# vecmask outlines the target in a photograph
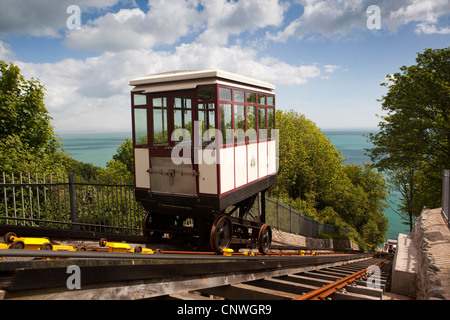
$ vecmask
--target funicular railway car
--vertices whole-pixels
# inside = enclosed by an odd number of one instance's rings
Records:
[[[144,234],[155,240],[166,238],[197,242],[197,246],[219,252],[234,245],[256,247],[263,253],[269,251],[272,235],[271,228],[265,222],[265,196],[261,197],[260,211],[252,213],[251,209],[259,193],[263,193],[275,182],[277,167],[275,117],[275,85],[216,69],[205,69],[190,71],[176,71],[151,75],[130,81],[131,93],[135,174],[135,192],[137,200],[141,202],[147,212],[143,220]]]

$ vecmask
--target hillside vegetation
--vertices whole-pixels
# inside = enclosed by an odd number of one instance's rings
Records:
[[[312,121],[307,119],[304,115],[291,111],[286,112],[277,110],[277,126],[279,130],[279,169],[276,183],[270,190],[269,194],[277,198],[308,216],[312,217],[326,223],[334,224],[346,230],[349,237],[365,248],[372,248],[384,242],[388,225],[388,220],[384,215],[385,201],[387,194],[386,184],[383,176],[368,164],[363,166],[353,165],[344,165],[340,152],[335,148],[331,142]]]

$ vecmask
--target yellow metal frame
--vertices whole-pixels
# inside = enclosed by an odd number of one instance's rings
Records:
[[[8,248],[13,248],[17,247],[19,248],[23,247],[23,249],[30,250],[51,250],[53,249],[53,245],[51,244],[49,239],[45,238],[23,237],[18,237],[14,234],[12,233],[4,237],[7,243],[10,243]]]
[[[142,248],[141,246],[137,246],[130,250],[131,253],[138,253],[149,254],[153,254],[158,253],[158,252],[148,248]]]
[[[104,238],[102,238],[101,240],[100,238],[99,245],[102,247],[108,247],[107,250],[109,252],[120,252],[125,253],[130,252],[131,249],[129,245],[125,243],[109,242]]]
[[[234,251],[235,250],[228,248],[224,248],[226,249],[222,249],[223,256],[231,256]]]
[[[8,249],[9,247],[9,245],[8,244],[0,243],[0,250],[3,249]],[[0,255],[0,260],[1,262],[2,258]]]
[[[77,248],[72,247],[74,246],[64,245],[53,245],[53,250],[58,251],[77,251]]]

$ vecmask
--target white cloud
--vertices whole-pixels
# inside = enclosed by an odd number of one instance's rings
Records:
[[[366,11],[370,5],[377,5],[381,11],[381,28],[393,32],[397,31],[400,27],[410,23],[417,23],[417,30],[424,33],[446,33],[448,28],[444,27],[440,28],[436,26],[439,18],[450,14],[450,0],[398,0],[394,1],[390,0],[299,0],[298,2],[303,6],[303,10],[296,19],[294,19],[281,31],[274,33],[267,33],[266,38],[270,40],[285,42],[290,38],[302,39],[308,36],[312,37],[319,35],[330,38],[341,38],[349,35],[354,31],[367,31],[367,20],[369,16]]]
[[[239,34],[247,30],[254,30],[271,26],[280,26],[283,21],[284,13],[286,6],[277,2],[279,0],[241,0],[236,2],[220,0],[205,0],[201,2],[204,6],[203,15],[205,19],[206,29],[199,37],[199,41],[209,44],[226,44],[228,41],[228,36]]]
[[[415,21],[436,22],[440,16],[450,13],[450,0],[411,0],[409,1],[405,1],[405,4],[394,11],[391,11],[389,18],[392,22],[399,25],[404,24]]]
[[[13,60],[15,56],[13,52],[8,44],[0,40],[0,60],[6,61]]]
[[[61,37],[60,30],[66,27],[66,22],[70,15],[66,13],[68,6],[75,4],[79,6],[81,10],[87,12],[91,10],[104,9],[112,6],[122,0],[60,0],[56,1],[52,0],[41,0],[37,1],[21,0],[1,0],[0,21],[0,36],[12,34],[25,34],[40,37]]]
[[[156,0],[149,2],[149,10],[145,13],[140,9],[122,9],[116,13],[109,13],[82,25],[81,29],[68,32],[65,42],[70,48],[102,51],[106,50],[115,51],[139,48],[152,48],[158,45],[169,45],[174,44],[184,36],[193,35],[198,36],[198,41],[210,45],[227,44],[229,35],[238,35],[248,30],[252,31],[269,26],[278,26],[282,24],[285,6],[278,3],[278,0],[241,0],[237,1],[215,0]]]
[[[321,68],[316,65],[291,65],[274,58],[266,56],[259,59],[257,50],[235,46],[230,47],[210,46],[200,43],[178,45],[173,53],[143,49],[138,49],[115,52],[106,52],[96,57],[88,58],[84,60],[66,59],[56,63],[26,63],[16,61],[26,78],[34,77],[39,79],[46,88],[46,106],[53,118],[53,123],[57,132],[65,131],[98,130],[108,131],[115,130],[130,130],[131,123],[130,116],[129,81],[143,75],[173,70],[209,68],[214,67],[270,82],[276,85],[289,84],[303,84],[312,79],[320,77],[322,73],[334,71],[335,66],[325,66]]]
[[[333,65],[324,65],[324,71],[328,73],[332,73],[341,68],[339,67],[341,66]]]
[[[114,51],[143,48],[151,48],[156,45],[165,44],[173,44],[183,36],[187,35],[198,27],[201,22],[201,13],[197,10],[198,0],[173,0],[169,1],[161,0],[156,0],[148,3],[151,5],[147,14],[138,8],[132,9],[122,9],[116,13],[109,13],[94,20],[83,24],[79,30],[73,30],[67,33],[65,43],[69,48],[102,51],[108,50]]]
[[[360,1],[349,0],[345,1],[335,0],[299,0],[303,7],[303,11],[299,17],[290,22],[288,26],[283,30],[275,34],[267,33],[267,38],[271,40],[280,41],[284,42],[291,37],[300,39],[309,34],[321,34],[327,37],[340,37],[346,35],[352,28],[362,28],[366,26],[366,12],[368,0]]]
[[[41,0],[37,1],[21,0],[1,0],[0,21],[0,36],[15,34],[24,34],[41,37],[62,37],[66,34],[66,44],[71,48],[103,51],[108,50],[116,51],[137,48],[151,48],[157,45],[174,44],[184,36],[198,37],[198,41],[208,44],[226,44],[230,35],[238,35],[244,32],[272,27],[267,33],[267,40],[284,41],[291,37],[298,38],[321,36],[335,38],[345,37],[355,31],[367,31],[367,8],[371,5],[378,5],[381,10],[381,25],[383,29],[395,32],[400,27],[410,23],[416,24],[417,33],[435,33],[446,34],[449,27],[438,24],[440,18],[450,14],[450,0],[297,0],[293,2],[280,0],[148,0],[149,11],[145,12],[138,8],[133,0]],[[83,18],[81,30],[67,30],[66,23],[69,15],[66,11],[68,6],[75,4],[80,6]],[[126,7],[117,12],[111,12],[90,21],[83,20],[93,12],[105,12],[120,2]],[[285,14],[288,8],[295,14],[294,10],[298,10],[297,17],[285,22]],[[280,31],[271,31],[283,25],[287,25]]]
[[[199,43],[193,43],[191,44],[185,44],[178,47],[175,54],[176,60],[180,59],[179,69],[194,69],[214,67],[270,82],[276,84],[301,84],[305,83],[310,79],[320,76],[321,71],[316,65],[304,65],[300,66],[290,65],[277,59],[270,57],[265,57],[258,59],[258,51],[248,48],[243,48],[237,45],[229,47],[215,46],[209,46]]]
[[[439,28],[432,24],[425,22],[417,25],[416,28],[415,32],[420,35],[421,34],[450,34],[450,28],[447,27]]]

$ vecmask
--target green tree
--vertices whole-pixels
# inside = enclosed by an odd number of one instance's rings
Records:
[[[133,149],[133,144],[132,140],[127,138],[123,144],[117,148],[117,153],[113,156],[113,160],[119,161],[125,165],[128,172],[133,173],[134,171]]]
[[[326,199],[326,194],[323,193],[328,187],[331,181],[335,179],[339,179],[339,175],[335,169],[340,167],[342,160],[340,154],[311,120],[306,119],[306,117],[293,111],[285,112],[278,110],[276,115],[277,117],[277,127],[280,131],[279,148],[279,170],[277,176],[277,183],[272,189],[273,194],[280,196],[283,194],[293,199],[302,198],[309,202],[315,206],[322,199]]]
[[[360,201],[356,207],[360,215],[356,216],[352,224],[361,235],[361,237],[368,244],[373,245],[382,243],[385,239],[385,235],[388,228],[388,220],[383,212],[386,207],[385,201],[387,198],[387,189],[386,182],[382,174],[373,169],[372,165],[368,164],[361,166],[352,164],[344,166],[344,171],[346,175],[350,180],[353,187],[357,190],[354,194],[359,195]]]
[[[370,139],[374,147],[368,150],[370,156],[376,167],[388,175],[393,188],[401,195],[402,201],[400,208],[412,229],[413,217],[419,215],[423,206],[434,207],[440,206],[442,170],[450,165],[450,47],[442,49],[427,49],[422,53],[418,53],[417,64],[408,67],[402,65],[400,72],[387,76],[389,82],[381,84],[389,88],[388,93],[381,98],[382,110],[386,111],[387,115],[381,117],[382,121],[379,124],[380,131],[376,134],[371,134]]]
[[[133,145],[132,140],[127,138],[117,149],[117,153],[112,156],[113,159],[107,163],[107,167],[104,173],[106,175],[115,178],[121,177],[128,181],[133,181],[134,177],[134,170],[133,149]]]
[[[349,237],[357,241],[363,247],[371,248],[383,242],[387,229],[387,220],[383,213],[384,207],[383,202],[386,197],[386,189],[384,177],[369,165],[361,167],[356,165],[343,165],[344,160],[340,153],[314,123],[304,116],[293,111],[285,112],[278,110],[276,115],[277,119],[277,126],[280,131],[279,144],[279,169],[276,183],[270,190],[270,195],[275,197],[298,210],[303,214],[325,222],[334,224],[346,230]]]
[[[101,176],[106,171],[103,168],[96,166],[91,163],[86,163],[76,160],[72,158],[68,158],[67,164],[66,167],[66,172],[68,173],[72,173],[78,176],[85,177],[92,177]]]
[[[25,80],[18,67],[11,63],[0,61],[0,171],[15,171],[32,172],[45,171],[51,169],[54,173],[63,170],[67,157],[58,138],[54,133],[51,124],[51,118],[44,104],[44,87],[36,79]]]

